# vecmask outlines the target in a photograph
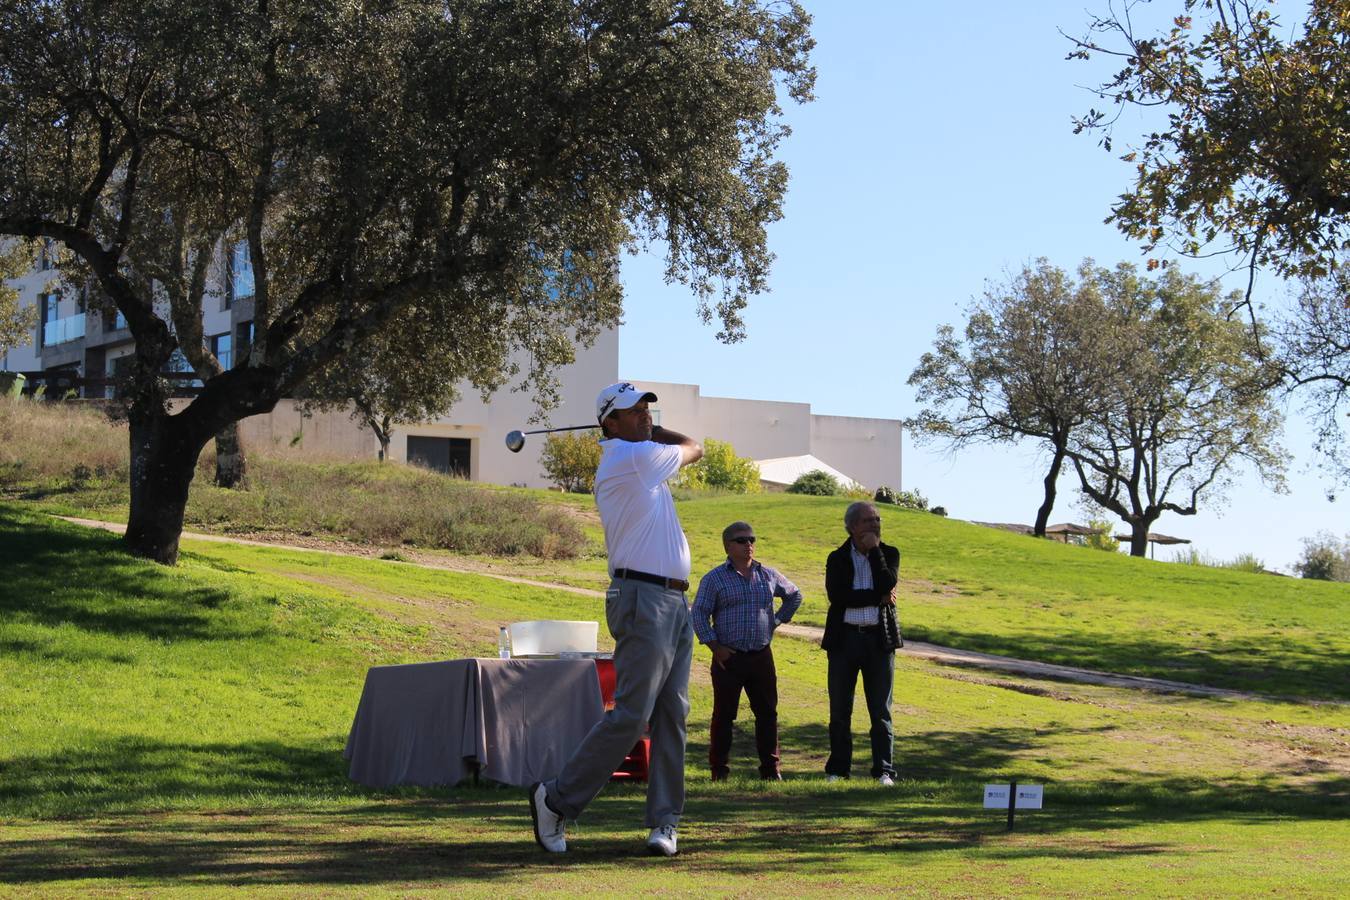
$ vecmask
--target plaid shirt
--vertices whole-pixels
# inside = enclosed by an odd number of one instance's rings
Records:
[[[701,580],[692,610],[694,630],[701,642],[706,644],[713,641],[737,651],[752,651],[761,649],[768,644],[777,625],[789,622],[802,602],[800,589],[776,570],[754,561],[748,576],[739,575],[729,560],[707,573]],[[774,596],[783,599],[777,616],[773,610]]]

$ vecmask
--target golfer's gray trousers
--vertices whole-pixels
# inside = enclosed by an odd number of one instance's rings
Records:
[[[646,808],[646,827],[679,823],[685,800],[686,721],[689,708],[688,685],[694,635],[684,593],[631,579],[614,579],[606,595],[606,621],[615,641],[614,664],[616,679],[614,706],[590,731],[554,780],[546,784],[549,805],[568,819],[576,819],[607,782],[650,725],[650,752]]]

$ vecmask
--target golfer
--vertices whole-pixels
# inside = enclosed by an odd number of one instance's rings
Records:
[[[646,803],[647,849],[654,854],[673,856],[677,853],[676,829],[683,811],[688,685],[694,635],[685,595],[692,561],[666,481],[704,454],[700,444],[684,435],[653,425],[648,405],[658,397],[624,381],[605,388],[597,397],[597,418],[603,431],[602,456],[596,473],[595,496],[605,535],[611,581],[606,594],[606,620],[615,642],[614,661],[616,684],[613,708],[595,725],[553,780],[534,784],[528,792],[536,839],[547,852],[566,851],[564,820],[575,820],[605,785],[650,724],[651,749]]]

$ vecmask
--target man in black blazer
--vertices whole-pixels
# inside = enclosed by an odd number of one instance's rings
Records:
[[[827,617],[822,646],[828,654],[829,733],[830,755],[826,764],[827,781],[849,778],[852,759],[851,719],[857,680],[860,673],[871,723],[872,777],[885,787],[894,785],[893,736],[891,712],[895,643],[888,638],[883,607],[894,607],[894,591],[898,580],[899,550],[880,541],[881,521],[876,506],[867,502],[855,502],[848,507],[843,520],[850,539],[828,555],[826,566]]]

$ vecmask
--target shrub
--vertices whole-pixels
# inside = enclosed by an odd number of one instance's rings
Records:
[[[947,517],[948,513],[945,507],[938,505],[940,506],[935,506],[929,511],[933,514],[943,517]]]
[[[737,494],[754,493],[761,491],[760,476],[757,464],[751,459],[737,456],[731,443],[709,438],[703,441],[704,455],[699,461],[682,469],[675,484],[683,488],[719,490]]]
[[[569,434],[551,434],[545,440],[540,459],[546,477],[564,491],[579,493],[593,493],[595,475],[601,456],[601,452],[597,432],[576,432]]]
[[[888,486],[883,485],[876,490],[873,496],[873,500],[878,503],[896,504],[896,492]]]
[[[928,500],[917,490],[909,491],[902,490],[895,493],[895,504],[903,508],[921,511],[926,511],[928,508]]]
[[[1346,582],[1350,580],[1350,537],[1343,541],[1337,540],[1334,535],[1324,531],[1311,538],[1303,538],[1304,546],[1301,557],[1294,567],[1300,576],[1306,579],[1311,579]]]
[[[833,476],[821,470],[812,470],[801,475],[786,489],[788,493],[822,496],[837,496],[843,493],[843,488]]]
[[[1094,517],[1088,521],[1088,526],[1093,532],[1086,537],[1085,545],[1090,547],[1108,552],[1118,552],[1121,543],[1113,535],[1113,526],[1111,521],[1107,519]]]

